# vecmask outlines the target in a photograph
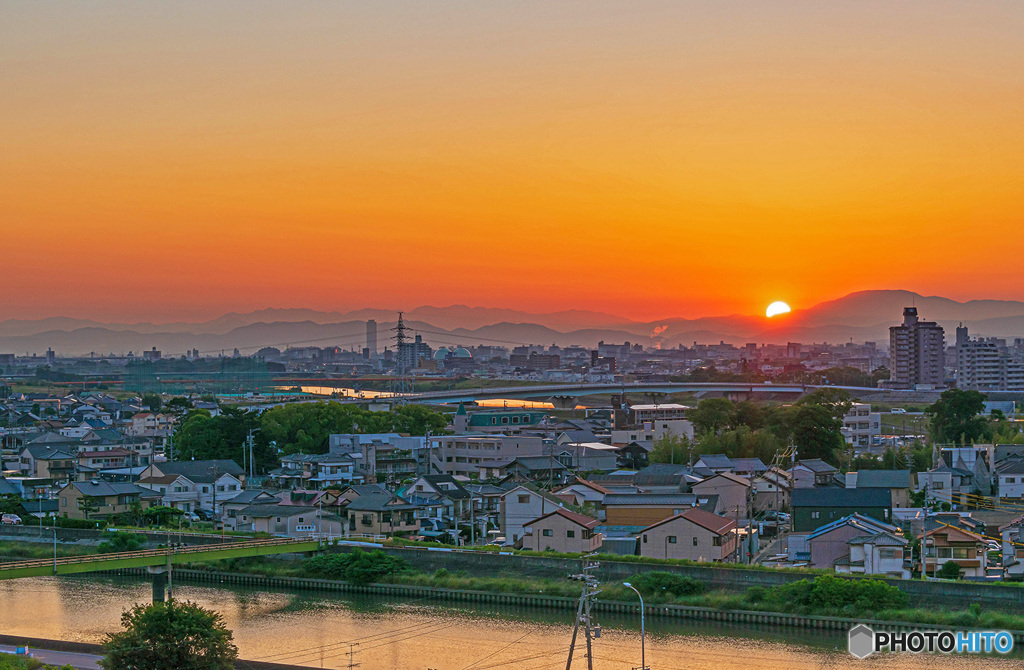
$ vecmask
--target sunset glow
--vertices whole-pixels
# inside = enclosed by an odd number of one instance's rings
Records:
[[[758,313],[778,295],[805,306],[867,288],[900,288],[957,298],[1023,298],[1024,264],[1006,262],[1024,253],[1024,12],[1011,0],[985,3],[654,3],[518,4],[372,3],[5,3],[0,22],[0,144],[0,240],[6,271],[2,319],[62,315],[112,319],[193,320],[272,306],[340,310],[463,304],[545,311],[587,308],[634,318]],[[948,272],[949,244],[981,228],[985,234],[956,249],[956,273]]]
[[[777,301],[769,305],[766,310],[766,316],[769,318],[779,315],[791,312],[790,306],[786,302]]]

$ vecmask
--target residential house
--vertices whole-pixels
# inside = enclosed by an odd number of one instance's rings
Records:
[[[899,533],[899,529],[895,526],[872,517],[854,513],[823,525],[809,533],[795,532],[789,535],[789,560],[794,561],[806,561],[811,568],[832,569],[836,560],[850,554],[848,543],[851,539],[879,534],[884,532]]]
[[[238,514],[242,509],[252,506],[278,505],[281,501],[277,496],[262,490],[253,489],[242,491],[233,498],[225,500],[221,505],[223,527],[228,530],[240,530],[238,523],[239,519]],[[250,519],[244,523],[252,523]]]
[[[773,466],[752,481],[754,496],[754,508],[756,512],[762,512],[770,510],[781,511],[790,509],[792,485],[792,479],[789,472],[777,466]]]
[[[619,449],[612,445],[595,442],[587,443],[572,443],[556,445],[553,456],[568,469],[579,472],[609,472],[614,470],[618,467]]]
[[[220,513],[220,503],[235,497],[244,489],[245,474],[242,468],[232,460],[222,459],[216,460],[159,462],[151,464],[140,474],[140,480],[152,477],[162,477],[170,475],[182,475],[195,485],[193,509],[209,510],[217,517]]]
[[[947,525],[945,525],[918,536],[925,548],[925,557],[924,574],[932,576],[948,562],[959,564],[961,578],[985,578],[987,570],[987,556],[988,546],[986,540],[980,535]]]
[[[552,456],[537,456],[535,457],[520,457],[507,461],[495,461],[485,462],[478,465],[479,479],[502,479],[509,478],[519,482],[550,482],[554,484],[559,484],[568,480],[572,473],[566,466]]]
[[[896,579],[908,579],[912,576],[909,567],[909,541],[902,536],[889,532],[883,532],[872,535],[853,538],[848,543],[850,553],[834,562],[836,572],[840,574],[853,574],[878,575]]]
[[[946,466],[940,462],[939,466],[927,471],[917,473],[917,491],[925,490],[926,503],[948,502],[954,505],[962,504],[975,489],[974,477],[973,473],[965,469]]]
[[[554,495],[562,496],[567,495],[571,496],[575,505],[582,506],[588,504],[592,505],[596,508],[601,507],[605,495],[612,491],[608,488],[577,476],[575,480],[553,491]]]
[[[881,489],[891,491],[891,508],[911,508],[910,493],[913,487],[912,482],[912,474],[910,470],[860,470],[859,472],[847,474],[846,484],[848,488],[865,489]]]
[[[150,476],[138,479],[135,483],[139,486],[156,492],[161,495],[163,505],[188,512],[192,512],[199,507],[196,483],[179,474],[168,474],[170,475]]]
[[[800,489],[829,486],[833,485],[833,476],[838,473],[837,469],[820,459],[801,459],[790,470],[793,488]]]
[[[506,539],[506,544],[516,544],[525,534],[525,527],[530,521],[541,517],[558,508],[564,508],[565,502],[550,494],[524,485],[520,485],[508,490],[501,498],[498,518],[499,522],[499,528]]]
[[[52,479],[58,481],[66,481],[74,478],[77,457],[76,453],[77,449],[74,445],[34,444],[26,445],[20,454],[21,471],[25,476]]]
[[[535,551],[552,551],[568,553],[584,553],[597,551],[601,547],[602,535],[594,530],[600,522],[596,519],[561,508],[557,508],[542,516],[525,523],[525,533],[522,539],[522,545],[524,549]]]
[[[418,533],[420,526],[416,516],[417,506],[389,491],[381,485],[353,485],[342,491],[339,500],[343,507],[342,516],[346,520],[345,533],[346,537],[359,537],[366,536],[379,537],[410,536]]]
[[[996,471],[998,498],[1003,499],[1019,500],[1024,499],[1024,458],[1016,457],[997,462]]]
[[[691,508],[644,528],[640,533],[640,556],[658,558],[684,559],[708,562],[721,562],[730,560],[736,550],[736,521],[706,511],[699,508]]]
[[[304,537],[314,535],[342,536],[344,532],[344,520],[332,511],[312,507],[266,504],[254,504],[236,511],[235,525],[238,530],[269,533],[276,536],[295,537]]]
[[[718,495],[720,508],[725,515],[734,519],[747,518],[750,500],[751,484],[749,480],[728,472],[722,472],[689,486],[692,492],[700,496]]]
[[[605,524],[609,526],[629,526],[643,528],[683,512],[691,508],[700,507],[706,511],[714,513],[721,511],[720,501],[717,495],[699,495],[691,493],[683,494],[642,493],[638,494],[609,494],[604,497]]]
[[[357,472],[358,464],[351,454],[326,454],[291,454],[281,458],[281,467],[268,473],[269,478],[280,488],[315,489],[336,488],[363,481],[363,476]]]
[[[854,513],[874,518],[887,523],[891,520],[891,497],[888,491],[883,489],[849,489],[834,487],[821,487],[817,488],[798,488],[792,491],[793,532],[812,531],[832,522]]]
[[[159,493],[130,483],[110,483],[93,480],[88,482],[70,482],[61,489],[58,495],[60,516],[77,519],[87,519],[102,518],[131,511],[133,504],[138,503],[144,509],[161,503]]]
[[[1002,566],[1004,570],[1004,580],[1020,581],[1024,580],[1024,517],[1019,517],[999,528],[1002,541]]]

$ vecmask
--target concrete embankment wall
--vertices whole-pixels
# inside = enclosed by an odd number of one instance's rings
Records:
[[[175,577],[182,581],[207,582],[264,588],[280,588],[353,593],[440,602],[462,602],[508,606],[558,609],[570,611],[577,607],[578,599],[538,594],[502,593],[395,584],[356,585],[341,581],[287,577],[269,577],[245,574],[190,570],[175,570]],[[646,615],[744,625],[763,625],[825,630],[845,632],[859,623],[865,623],[877,630],[944,630],[948,627],[906,622],[893,622],[745,610],[732,610],[676,605],[647,605],[644,610]],[[597,612],[607,612],[639,614],[640,604],[633,602],[599,600],[594,604]],[[1011,631],[1016,643],[1024,643],[1024,631]],[[144,575],[142,570],[127,570],[120,573]]]
[[[534,556],[522,556],[482,552],[436,551],[419,548],[389,548],[383,550],[390,555],[400,557],[426,573],[443,568],[452,572],[463,571],[475,576],[516,576],[562,578],[570,574],[578,574],[583,567],[580,560]],[[745,569],[690,565],[664,565],[603,560],[594,572],[601,582],[622,582],[635,575],[653,571],[664,571],[690,577],[708,584],[710,588],[739,592],[753,586],[770,587],[808,578],[805,574],[765,569]],[[965,609],[974,603],[1013,612],[1024,611],[1024,587],[1018,585],[965,582],[886,579],[884,581],[908,594],[912,606],[941,604],[951,609]],[[329,551],[349,552],[355,548],[350,546],[334,546]]]
[[[195,534],[171,532],[149,532],[132,530],[131,532],[144,536],[146,543],[154,545],[172,543],[181,543],[193,545],[219,544],[234,541],[249,541],[252,537],[224,536],[209,534]],[[2,525],[0,529],[0,540],[53,543],[53,531],[50,527]],[[56,528],[58,543],[99,544],[104,539],[102,530],[73,528]]]

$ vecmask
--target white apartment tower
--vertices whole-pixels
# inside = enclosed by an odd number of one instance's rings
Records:
[[[1014,360],[1004,340],[993,338],[984,338],[970,339],[967,328],[961,324],[956,333],[957,370],[956,374],[957,388],[984,392],[999,391],[1008,391],[1015,392],[1024,391],[1024,365]]]

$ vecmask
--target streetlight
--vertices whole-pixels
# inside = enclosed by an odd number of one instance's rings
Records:
[[[645,631],[644,602],[642,596],[639,591],[628,582],[622,584],[635,592],[640,600],[641,608],[641,646],[642,660],[641,667],[634,670],[647,670],[645,659]]]
[[[54,564],[54,575],[58,574],[57,573],[57,529],[55,525],[52,529],[54,538],[53,550]]]

